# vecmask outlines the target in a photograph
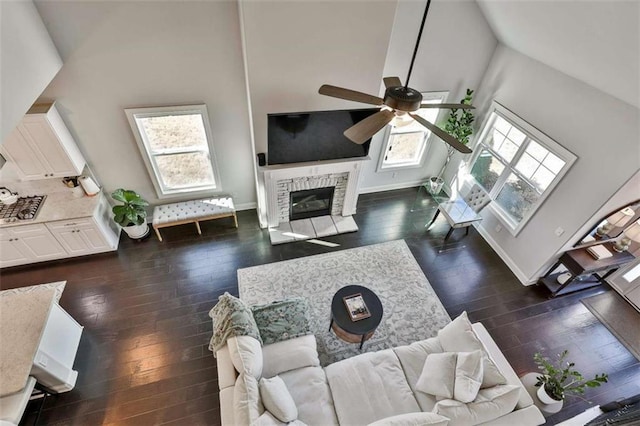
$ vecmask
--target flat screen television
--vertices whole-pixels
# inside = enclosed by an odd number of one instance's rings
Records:
[[[368,155],[371,139],[361,145],[353,143],[343,135],[344,131],[353,125],[379,111],[378,107],[365,109],[268,114],[268,163],[269,165],[364,157]]]

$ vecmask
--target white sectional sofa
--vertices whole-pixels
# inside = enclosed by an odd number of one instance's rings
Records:
[[[297,407],[298,421],[308,425],[366,425],[381,421],[375,424],[437,424],[453,426],[482,424],[491,425],[515,425],[522,426],[543,424],[545,420],[509,364],[482,324],[470,324],[465,314],[440,331],[439,336],[409,345],[359,355],[321,368],[318,359],[315,336],[309,335],[260,347],[259,341],[247,336],[230,338],[223,348],[216,353],[219,379],[221,419],[223,425],[266,424],[275,425],[284,424],[271,417],[265,422],[264,408],[257,383],[261,377],[269,378],[278,376],[283,380]],[[473,351],[481,348],[504,377],[506,384],[481,389],[476,399],[467,404],[451,400],[439,401],[433,396],[419,391],[415,387],[428,355],[432,353]],[[424,413],[433,411],[447,418],[443,423],[411,422],[406,413]],[[492,399],[496,393],[507,399],[506,406]],[[488,372],[485,363],[485,379]]]

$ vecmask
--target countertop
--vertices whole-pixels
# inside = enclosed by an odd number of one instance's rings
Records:
[[[28,379],[50,309],[56,299],[56,288],[36,287],[28,292],[0,292],[0,397],[18,392],[24,388]]]
[[[61,179],[47,179],[34,181],[12,182],[2,183],[0,186],[5,186],[20,196],[39,195],[47,195],[34,220],[7,223],[0,223],[0,228],[18,226],[64,220],[73,219],[92,216],[99,203],[100,193],[95,196],[89,197],[85,195],[81,197],[75,197],[71,189],[66,187],[61,183]]]

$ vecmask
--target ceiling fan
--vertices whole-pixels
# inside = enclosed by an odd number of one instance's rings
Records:
[[[319,89],[320,94],[337,98],[379,106],[381,110],[347,129],[343,134],[354,143],[362,144],[397,117],[409,116],[429,130],[459,152],[467,154],[473,151],[451,135],[425,119],[416,113],[420,108],[469,109],[473,109],[473,105],[465,104],[422,104],[422,96],[420,92],[408,86],[422,33],[431,1],[428,0],[425,9],[405,84],[403,85],[399,77],[384,77],[383,81],[386,88],[384,98],[340,87],[324,84]]]

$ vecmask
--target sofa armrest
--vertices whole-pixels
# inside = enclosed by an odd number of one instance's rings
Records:
[[[220,349],[216,353],[218,381],[219,390],[229,387],[234,387],[238,374],[232,362],[227,344]]]
[[[507,384],[519,386],[521,388],[520,395],[516,408],[521,409],[533,405],[533,400],[522,384],[517,375],[495,342],[491,337],[485,327],[480,323],[474,323],[472,326],[473,330],[478,338],[482,343],[490,357],[494,362],[507,381]]]

